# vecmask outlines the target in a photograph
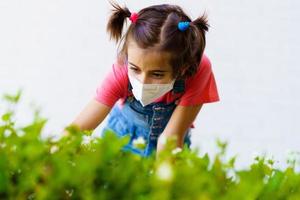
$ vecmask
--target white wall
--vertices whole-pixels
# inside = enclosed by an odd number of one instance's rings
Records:
[[[300,151],[300,126],[299,122],[300,100],[300,83],[299,78],[300,72],[298,59],[300,50],[299,7],[299,1],[260,0],[244,1],[239,0],[223,1],[210,0],[159,1],[117,1],[121,4],[125,3],[131,11],[137,11],[146,6],[163,3],[172,3],[180,5],[194,18],[206,11],[209,17],[210,29],[207,35],[206,55],[211,59],[220,97],[220,102],[204,105],[196,120],[192,141],[194,147],[200,147],[201,152],[208,152],[212,155],[215,151],[215,139],[218,137],[229,141],[229,155],[239,154],[237,164],[242,166],[252,162],[253,152],[267,152],[274,155],[281,165],[285,163],[286,153],[288,149]],[[13,92],[20,88],[24,89],[23,99],[19,107],[18,123],[27,123],[31,114],[27,106],[32,100],[42,108],[42,114],[49,118],[44,134],[56,134],[76,116],[94,94],[97,86],[111,66],[116,54],[116,45],[109,38],[105,31],[107,21],[111,7],[107,1],[51,0],[2,0],[0,5],[0,93]],[[99,132],[103,125],[99,125],[95,132]]]

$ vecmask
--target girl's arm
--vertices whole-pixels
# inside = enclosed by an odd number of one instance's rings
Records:
[[[163,138],[174,137],[176,138],[177,146],[178,147],[182,148],[183,147],[185,134],[188,129],[195,119],[201,108],[202,108],[203,104],[195,106],[183,106],[177,105],[168,123],[158,140],[157,149],[157,156],[164,148],[164,142],[162,142],[159,139]]]
[[[111,109],[112,108],[99,102],[94,99],[91,99],[90,101],[79,114],[71,124],[72,125],[77,125],[80,129],[81,130],[94,130],[105,118],[107,116]],[[63,135],[67,135],[70,133],[69,132],[65,130],[63,133]]]

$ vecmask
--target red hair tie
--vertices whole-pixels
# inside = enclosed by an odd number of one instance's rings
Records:
[[[138,14],[134,12],[132,13],[131,14],[131,15],[129,19],[133,22],[131,23],[136,23],[136,22],[138,18]]]

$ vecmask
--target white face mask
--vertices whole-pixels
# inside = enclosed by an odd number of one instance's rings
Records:
[[[132,86],[132,90],[133,94],[137,100],[139,100],[143,106],[145,106],[151,103],[156,99],[162,96],[166,93],[172,89],[175,81],[175,78],[171,83],[165,84],[143,84],[140,82],[135,78],[128,73],[129,80]]]

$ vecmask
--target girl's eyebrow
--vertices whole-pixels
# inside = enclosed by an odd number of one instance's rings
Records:
[[[148,70],[151,72],[169,72],[166,70],[162,70],[159,69],[155,70]],[[130,62],[127,62],[130,64],[134,66],[139,69],[140,69],[138,66]]]

